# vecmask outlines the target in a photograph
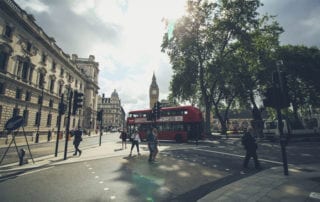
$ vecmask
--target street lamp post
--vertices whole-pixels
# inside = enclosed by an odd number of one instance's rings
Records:
[[[44,83],[42,83],[41,86],[41,99],[39,105],[40,103],[39,108],[39,113],[37,119],[38,117],[37,122],[37,130],[36,134],[35,143],[38,143],[39,141],[39,131],[41,120],[42,107],[43,103],[44,95]]]
[[[56,139],[55,158],[56,156],[57,158],[58,152],[59,140],[60,136],[61,124],[61,119],[63,114],[65,113],[66,109],[66,104],[64,102],[64,94],[61,95],[59,106],[58,109],[58,127]]]

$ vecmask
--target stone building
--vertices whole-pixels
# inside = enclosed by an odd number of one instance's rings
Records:
[[[84,100],[83,107],[77,114],[70,117],[70,129],[80,126],[87,130],[94,129],[96,122],[98,83],[99,64],[95,60],[94,56],[89,55],[89,58],[78,58],[77,55],[72,55],[72,58],[56,45],[54,38],[48,36],[41,27],[37,25],[33,16],[29,14],[18,6],[13,0],[1,0],[0,3],[0,126],[1,132],[9,118],[18,115],[23,116],[25,121],[24,125],[24,129],[28,135],[34,135],[38,130],[40,136],[47,135],[49,131],[57,131],[58,105],[63,94],[65,102],[68,97],[68,93],[75,90],[84,93]],[[64,114],[62,118],[61,130],[63,131],[66,123],[66,117]]]
[[[104,93],[101,98],[99,95],[98,106],[98,111],[103,109],[102,126],[105,129],[116,129],[125,127],[125,112],[121,105],[121,101],[118,94],[116,90],[115,89],[112,93],[110,98],[105,97]]]

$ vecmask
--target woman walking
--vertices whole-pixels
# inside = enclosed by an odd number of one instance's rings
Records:
[[[140,136],[137,130],[135,130],[131,137],[132,138],[132,142],[130,154],[129,156],[132,156],[132,151],[134,147],[135,146],[136,146],[139,157],[141,155],[139,151],[139,144],[141,141]]]

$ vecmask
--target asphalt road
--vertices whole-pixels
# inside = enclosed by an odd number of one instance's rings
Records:
[[[198,146],[185,148],[185,144],[161,143],[161,145],[173,145],[170,150],[162,151],[159,156],[158,163],[154,164],[147,163],[147,155],[130,157],[124,156],[109,157],[97,160],[90,160],[82,162],[45,167],[15,174],[8,178],[0,178],[0,187],[1,201],[195,201],[210,192],[224,185],[256,173],[251,161],[251,169],[245,173],[241,168],[244,152],[239,139],[229,139],[202,143]],[[303,164],[320,162],[320,154],[317,142],[297,142],[288,145],[287,150],[289,164]],[[263,141],[259,143],[258,154],[263,168],[282,165],[280,148],[278,144]],[[111,134],[104,137],[104,141],[112,141],[118,144],[118,134]],[[87,147],[96,146],[97,139],[92,138],[93,145]]]

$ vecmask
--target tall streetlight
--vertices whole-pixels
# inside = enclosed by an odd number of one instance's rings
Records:
[[[37,119],[37,129],[35,143],[38,143],[39,141],[39,131],[41,120],[42,107],[44,98],[44,88],[45,82],[43,76],[41,76],[40,78],[39,85],[40,89],[41,87],[41,96],[39,106],[39,113]]]

